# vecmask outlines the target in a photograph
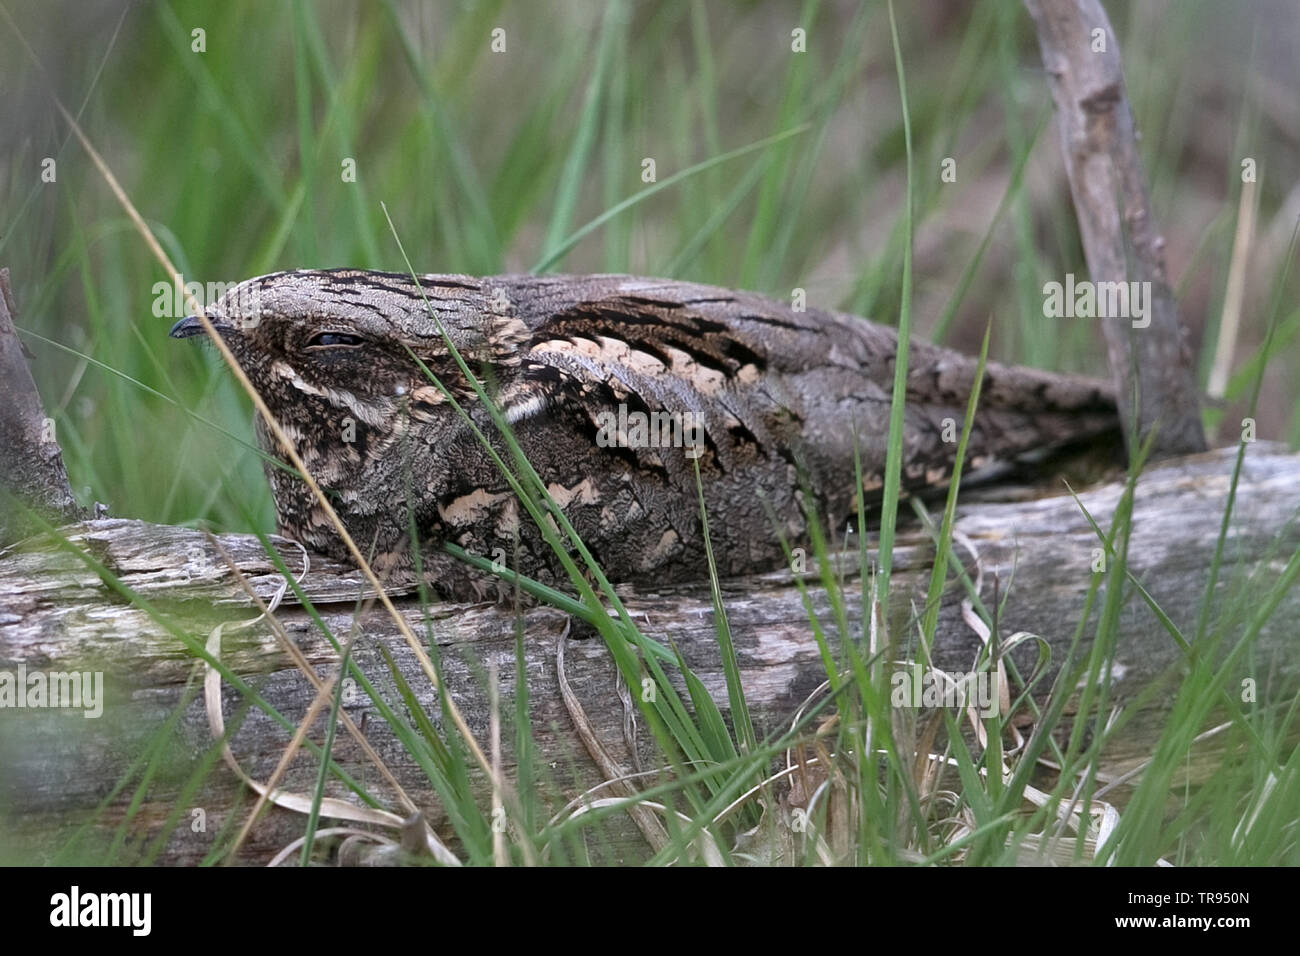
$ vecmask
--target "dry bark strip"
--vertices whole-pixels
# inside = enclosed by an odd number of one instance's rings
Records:
[[[76,554],[48,542],[31,541],[0,555],[0,669],[103,670],[108,703],[100,720],[50,711],[0,710],[0,824],[14,859],[47,859],[107,795],[182,700],[196,666],[192,654],[143,608],[112,593]],[[1007,501],[1007,489],[983,489],[962,506],[957,529],[975,543],[984,572],[984,598],[1010,590],[1000,629],[1037,632],[1050,642],[1054,661],[1062,660],[1082,609],[1097,540],[1069,496]],[[1140,481],[1130,553],[1131,569],[1181,628],[1192,627],[1228,493],[1234,449],[1154,465]],[[200,531],[113,518],[71,526],[66,533],[164,617],[201,644],[217,623],[255,618],[257,611]],[[778,729],[824,676],[806,612],[788,572],[727,581],[724,596],[747,695],[761,730]],[[218,764],[181,804],[182,818],[166,823],[190,771],[211,743],[200,698],[184,709],[127,835],[127,847],[162,840],[161,862],[190,865],[204,859],[224,825],[237,829],[251,802],[229,770]],[[1300,544],[1300,458],[1264,443],[1249,446],[1239,488],[1221,593],[1263,595]],[[482,743],[488,738],[488,663],[496,661],[505,716],[512,714],[516,690],[515,616],[497,605],[434,605],[428,623],[446,670],[446,684]],[[565,711],[555,674],[555,642],[565,618],[552,608],[526,609],[522,623],[530,716],[544,788],[555,806],[600,779]],[[725,711],[727,702],[708,589],[700,586],[659,594],[627,593],[627,604],[649,636],[677,645]],[[263,623],[225,635],[222,658],[292,721],[304,715],[313,695]],[[1139,598],[1131,594],[1123,611],[1115,690],[1121,702],[1177,670],[1180,652]],[[567,676],[598,734],[612,752],[626,754],[613,665],[598,637],[568,644]],[[364,614],[354,656],[392,704],[400,702],[378,648],[386,647],[436,723],[436,699],[386,614]],[[372,743],[436,826],[447,829],[436,799],[364,693],[344,700]],[[357,572],[317,558],[302,587],[337,636],[348,635],[361,582]],[[1288,594],[1260,638],[1255,662],[1278,687],[1299,686],[1295,620],[1300,612],[1300,588]],[[904,635],[909,606],[922,602],[933,549],[919,529],[903,530],[895,556],[893,632]],[[232,739],[232,748],[253,778],[266,780],[290,735],[254,708]],[[960,591],[953,587],[942,604],[935,657],[940,666],[967,671],[978,640],[960,618]],[[1107,768],[1121,772],[1147,756],[1164,712],[1159,697],[1104,754]],[[276,615],[322,677],[336,672],[336,655],[302,608],[286,601]],[[219,539],[260,596],[269,597],[281,582],[255,537],[225,534]],[[302,831],[301,817],[276,809],[254,827],[240,860],[262,863]],[[605,860],[636,859],[645,853],[641,838],[625,820],[607,824],[594,851]],[[132,796],[134,780],[92,825],[81,849],[93,860],[108,843]],[[399,809],[355,744],[340,734],[335,757],[391,809]],[[1114,483],[1083,492],[1082,502],[1105,528],[1123,489]],[[288,776],[288,788],[310,791],[316,762],[300,755]],[[1218,758],[1211,745],[1191,756],[1194,772],[1210,772]],[[425,628],[419,603],[408,595],[399,606],[418,630]],[[813,601],[829,632],[835,629],[825,594],[814,588]],[[227,685],[225,713],[230,723],[247,702]],[[289,568],[301,567],[299,549],[276,538]],[[513,773],[509,727],[505,767]],[[191,829],[201,810],[206,829]]]
[[[1092,282],[1149,283],[1148,326],[1136,329],[1128,318],[1101,319],[1110,367],[1120,401],[1121,420],[1127,432],[1136,419],[1136,438],[1142,441],[1155,429],[1152,458],[1170,457],[1203,451],[1206,444],[1199,412],[1200,396],[1186,335],[1164,266],[1164,240],[1154,216],[1139,153],[1135,125],[1127,97],[1117,39],[1099,0],[1023,0],[1034,21],[1057,112],[1062,151]]]
[[[0,269],[0,450],[0,547],[11,543],[33,532],[36,526],[25,515],[24,508],[31,508],[62,521],[75,520],[84,516],[72,494],[55,434],[53,421],[47,417],[27,364],[27,354],[15,330],[13,319],[17,311],[10,288],[8,269]]]

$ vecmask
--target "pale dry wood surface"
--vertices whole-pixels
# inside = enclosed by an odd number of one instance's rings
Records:
[[[1199,412],[1200,394],[1187,335],[1166,271],[1163,239],[1153,209],[1139,151],[1138,133],[1127,96],[1118,41],[1100,0],[1024,0],[1035,26],[1055,105],[1062,156],[1070,186],[1090,278],[1094,282],[1146,283],[1150,293],[1143,328],[1123,317],[1099,320],[1107,346],[1108,363],[1116,385],[1123,427],[1136,420],[1135,445],[1154,431],[1151,458],[1171,457],[1202,451],[1207,447]]]
[[[109,703],[98,721],[46,711],[0,711],[0,804],[11,852],[46,857],[99,804],[180,702],[197,663],[183,643],[139,605],[113,593],[72,549],[31,540],[0,555],[0,669],[103,670]],[[985,601],[1010,589],[999,630],[1040,633],[1060,662],[1080,617],[1098,539],[1069,495],[1026,499],[1009,488],[973,489],[956,525],[980,555]],[[1140,481],[1129,557],[1131,570],[1178,625],[1191,630],[1223,513],[1236,450],[1227,449],[1153,466]],[[219,622],[255,619],[257,610],[201,531],[111,518],[72,526],[63,532],[151,606],[155,614],[201,643]],[[725,582],[724,598],[748,699],[762,731],[780,728],[825,676],[805,608],[789,573],[779,572]],[[1220,592],[1262,596],[1300,544],[1300,458],[1264,442],[1247,448]],[[508,606],[440,604],[428,611],[432,633],[444,662],[447,686],[481,743],[488,738],[487,669],[495,660],[507,715],[515,696],[515,615]],[[531,723],[552,803],[600,780],[559,698],[554,647],[566,618],[553,608],[531,607],[522,616]],[[707,587],[687,587],[660,594],[626,592],[626,604],[650,637],[677,644],[725,712],[727,699]],[[222,659],[292,721],[305,714],[313,693],[263,623],[225,634]],[[1122,617],[1115,690],[1121,703],[1178,668],[1181,652],[1138,597],[1130,593]],[[200,696],[186,706],[167,748],[172,764],[147,787],[127,845],[157,836],[187,779],[186,771],[212,743]],[[219,762],[183,804],[187,812],[165,839],[162,862],[187,865],[204,859],[242,787]],[[623,711],[616,692],[613,666],[600,638],[569,639],[566,672],[598,735],[612,751],[622,753]],[[361,616],[355,658],[393,703],[400,703],[378,648],[386,646],[436,722],[438,710],[432,691],[387,615],[373,610]],[[892,630],[907,641],[911,611],[923,601],[933,547],[915,524],[903,529],[896,552]],[[361,586],[357,572],[315,557],[302,587],[336,635],[349,635]],[[446,829],[435,796],[362,693],[345,704],[357,721],[369,709],[365,734],[436,826]],[[1296,625],[1300,591],[1286,595],[1260,638],[1256,660],[1271,680],[1297,687]],[[231,742],[247,772],[266,780],[289,735],[254,707]],[[978,639],[960,617],[961,589],[952,586],[941,607],[935,662],[959,672],[970,669]],[[338,668],[335,652],[290,594],[275,616],[323,677]],[[1160,725],[1163,699],[1158,696],[1104,756],[1112,773],[1129,768],[1146,756]],[[282,582],[254,536],[225,534],[218,539],[258,594],[269,599]],[[277,808],[254,827],[240,860],[262,863],[302,831],[302,818]],[[638,859],[645,851],[637,831],[622,821],[605,826],[597,852],[607,859]],[[384,801],[393,799],[352,740],[340,734],[336,759]],[[1081,501],[1105,528],[1123,489],[1119,483],[1083,491]],[[110,839],[135,784],[113,798],[92,832],[91,845]],[[285,784],[310,791],[316,760],[299,755]],[[1212,771],[1218,758],[1211,743],[1191,759],[1194,774]],[[398,605],[418,632],[424,632],[419,602],[408,594]],[[812,588],[814,606],[829,632],[836,631],[824,592]],[[225,712],[229,720],[247,701],[226,685]],[[300,550],[275,538],[290,568],[301,567]],[[192,809],[206,812],[206,832],[191,831]],[[245,793],[236,826],[252,804]],[[507,731],[505,767],[514,769]],[[857,636],[860,613],[849,612]]]

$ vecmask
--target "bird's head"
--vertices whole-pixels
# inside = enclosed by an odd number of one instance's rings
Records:
[[[518,346],[527,332],[498,292],[481,280],[465,276],[421,276],[418,284],[408,275],[342,269],[281,272],[246,280],[223,292],[204,311],[271,412],[304,452],[339,444],[339,435],[355,436],[343,457],[361,463],[367,454],[383,451],[412,419],[429,423],[456,416],[420,365],[421,361],[459,400],[473,401],[473,392],[447,348],[444,332],[477,376],[489,366],[499,372],[517,361]],[[205,335],[195,315],[177,322],[170,334],[174,339]],[[437,428],[422,430],[426,440],[436,440]]]

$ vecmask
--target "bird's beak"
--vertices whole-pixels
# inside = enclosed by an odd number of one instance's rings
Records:
[[[198,317],[194,315],[189,315],[173,325],[169,333],[170,337],[178,339],[205,334],[205,330]],[[209,317],[211,322],[219,333],[231,332],[233,327],[222,321]]]

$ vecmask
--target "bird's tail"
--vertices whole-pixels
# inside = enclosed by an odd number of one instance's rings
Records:
[[[966,467],[979,468],[996,463],[1007,463],[1029,454],[1040,454],[1069,445],[1096,440],[1099,445],[1114,447],[1121,433],[1114,388],[1108,381],[990,362],[985,367],[979,400],[967,448]],[[915,401],[919,419],[912,422],[920,460],[954,452],[954,421],[959,432],[978,368],[978,360],[949,350],[914,342],[908,377],[909,402]]]

